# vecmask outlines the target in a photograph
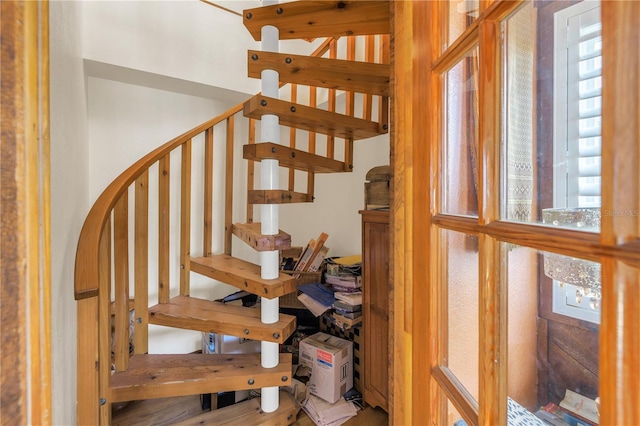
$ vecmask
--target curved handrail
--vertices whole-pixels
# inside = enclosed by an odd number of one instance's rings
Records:
[[[79,300],[98,296],[98,284],[96,276],[98,269],[98,251],[102,231],[111,212],[117,201],[135,180],[149,168],[176,148],[180,146],[190,139],[241,111],[244,104],[239,104],[226,112],[202,124],[169,141],[147,154],[124,171],[106,188],[98,198],[91,209],[83,225],[79,238],[76,254],[75,285],[75,299]]]

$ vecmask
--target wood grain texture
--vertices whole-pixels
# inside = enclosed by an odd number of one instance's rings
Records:
[[[637,75],[640,64],[640,2],[615,1],[611,2],[601,2],[603,54],[602,73],[603,77],[602,112],[602,242],[608,246],[627,246],[627,242],[639,252],[637,243],[633,244],[640,236],[640,169],[638,165],[640,157],[640,82]],[[600,366],[601,424],[640,424],[640,313],[637,306],[640,296],[640,271],[638,263],[632,264],[611,256],[602,260],[602,288],[603,292],[600,335]]]
[[[200,404],[200,399],[198,395],[192,395],[183,397],[163,398],[140,401],[134,401],[122,404],[114,404],[111,424],[115,426],[166,426],[180,424],[215,424],[213,420],[209,418],[210,412],[203,413]],[[381,409],[377,409],[367,406],[354,417],[345,422],[344,426],[388,426],[389,422],[388,415]],[[299,410],[293,420],[295,426],[315,426],[315,424],[303,410]],[[257,423],[249,421],[245,425],[252,425]],[[283,396],[280,400],[286,403]],[[198,414],[203,416],[197,418]],[[242,413],[237,413],[242,417]]]
[[[155,305],[149,309],[150,315],[149,322],[153,324],[206,332],[210,332],[256,340],[268,341],[283,344],[296,328],[296,317],[291,315],[279,314],[279,319],[276,323],[265,324],[261,322],[260,309],[224,304],[219,302],[183,296],[178,296],[170,299],[168,303]]]
[[[256,389],[268,386],[288,386],[291,382],[291,354],[280,354],[279,365],[268,369],[261,367],[260,354],[184,354],[180,355],[132,355],[127,371],[114,373],[111,377],[111,403],[115,402],[157,398],[248,389]]]
[[[51,347],[50,314],[51,310],[50,195],[49,112],[49,21],[48,2],[40,2],[3,2],[0,11],[2,30],[0,60],[2,64],[0,121],[1,125],[0,186],[2,201],[0,205],[0,221],[1,283],[0,289],[2,338],[0,394],[3,420],[18,423],[51,424]]]
[[[123,196],[118,202],[114,210],[114,297],[115,301],[114,324],[114,363],[116,372],[126,370],[129,357],[129,339],[130,333],[129,320],[129,262],[128,239],[129,230],[128,225],[128,217],[129,213],[127,196]]]
[[[164,303],[168,302],[170,295],[170,215],[170,154],[168,154],[159,161],[158,174],[158,303]]]
[[[148,353],[148,279],[149,271],[148,267],[149,259],[149,174],[146,172],[137,178],[135,183],[134,254],[134,284],[135,304],[134,308],[136,317],[134,333],[134,349],[136,353]]]
[[[548,326],[548,386],[548,400],[557,404],[564,398],[566,389],[570,389],[594,400],[599,395],[598,388],[599,367],[597,354],[599,342],[599,333],[557,322],[549,321]]]
[[[280,391],[279,396],[279,405],[277,410],[271,413],[267,413],[262,411],[259,398],[250,399],[230,406],[204,413],[190,419],[177,423],[177,425],[184,426],[196,426],[204,424],[231,426],[259,425],[268,426],[283,426],[293,424],[300,409],[296,404],[292,396],[288,393],[284,391]]]
[[[265,25],[272,25],[278,27],[281,40],[290,39],[311,39],[319,37],[360,35],[367,34],[389,34],[389,1],[353,1],[345,0],[343,1],[308,1],[287,3],[245,10],[243,14],[243,23],[256,41],[261,41],[261,28]]]
[[[257,161],[264,159],[274,159],[278,160],[281,167],[287,167],[294,170],[308,171],[314,173],[335,173],[349,171],[345,163],[323,156],[269,142],[246,145],[243,146],[243,158],[250,160]]]
[[[294,278],[280,272],[278,279],[265,280],[261,278],[259,266],[227,255],[215,255],[208,257],[199,257],[191,259],[191,270],[222,282],[250,292],[259,296],[270,299],[297,291],[296,283]]]
[[[227,118],[226,129],[226,140],[225,159],[224,206],[224,250],[225,254],[231,255],[232,247],[232,235],[233,213],[233,192],[234,182],[233,178],[234,174],[234,151],[235,117],[231,116]]]
[[[214,159],[214,129],[210,128],[205,131],[204,158],[204,178],[203,211],[203,244],[202,253],[204,257],[212,254],[213,248],[213,203],[214,195],[213,191],[214,179],[214,173],[213,169]]]
[[[239,238],[256,251],[264,251],[285,250],[291,247],[291,236],[280,229],[277,235],[265,235],[261,233],[261,222],[255,222],[244,224],[238,223],[233,225],[233,234]]]
[[[248,199],[251,204],[284,204],[297,203],[312,202],[314,197],[309,193],[304,193],[282,190],[253,190],[248,192]],[[309,175],[314,176],[311,172]]]
[[[391,20],[390,54],[391,72],[391,91],[392,95],[390,105],[392,126],[390,126],[390,164],[394,175],[391,205],[391,268],[390,272],[394,282],[394,289],[391,304],[391,342],[394,361],[390,393],[390,419],[393,424],[411,424],[412,405],[411,400],[412,391],[411,370],[412,341],[410,334],[412,315],[411,305],[412,278],[410,271],[411,257],[405,254],[411,250],[410,237],[412,229],[410,222],[410,184],[411,156],[407,155],[411,139],[413,107],[409,98],[412,91],[412,71],[413,55],[410,48],[413,25],[411,21],[413,2],[392,2],[390,6]]]
[[[183,145],[181,151],[180,208],[180,247],[179,251],[180,261],[180,295],[190,295],[190,275],[189,268],[191,240],[191,209],[192,197],[191,192],[192,182],[192,172],[191,168],[192,158],[192,142],[189,138]]]
[[[378,123],[362,119],[289,102],[260,95],[256,95],[244,103],[244,116],[254,118],[259,118],[265,114],[277,115],[280,119],[280,125],[295,127],[299,129],[306,130],[341,138],[365,139],[386,133],[386,129],[382,129]]]
[[[89,365],[84,365],[90,361],[79,354],[86,348],[91,348],[91,344],[84,346],[85,342],[78,340],[78,371],[93,369],[97,380],[93,383],[94,377],[85,377],[78,373],[78,395],[86,395],[80,390],[86,391],[87,401],[98,401],[108,395],[111,371],[112,337],[112,313],[115,313],[115,305],[112,312],[111,297],[112,293],[111,289],[112,275],[111,271],[112,259],[112,222],[110,217],[105,224],[100,241],[99,252],[99,263],[100,269],[98,275],[100,291],[98,298],[91,298],[97,305],[97,323],[88,322],[94,334],[92,338],[97,346],[97,357],[94,362]],[[78,419],[80,420],[80,413],[85,410],[96,410],[99,420],[96,424],[108,424],[110,412],[107,405],[89,404],[78,404]],[[110,360],[107,362],[100,362],[100,360]],[[89,419],[94,423],[94,419]]]
[[[374,407],[379,406],[385,410],[389,409],[388,397],[389,393],[390,366],[392,362],[389,356],[389,292],[392,286],[389,279],[389,212],[368,210],[364,210],[360,212],[362,216],[362,249],[363,257],[362,261],[363,295],[363,356],[363,398],[366,403]]]
[[[390,67],[388,64],[374,63],[372,58],[366,62],[358,62],[351,60],[347,60],[268,52],[248,50],[248,61],[249,77],[260,78],[262,70],[268,69],[277,71],[282,82],[340,90],[377,95],[389,96]],[[296,102],[292,97],[291,101]]]
[[[112,409],[111,426],[169,426],[202,413],[202,409],[199,395],[190,395],[188,396],[168,398],[161,398],[150,400],[133,401],[119,404],[113,404]]]

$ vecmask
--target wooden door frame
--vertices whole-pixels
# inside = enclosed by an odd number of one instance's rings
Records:
[[[1,277],[0,292],[2,337],[1,374],[0,390],[3,422],[18,424],[51,424],[51,345],[50,318],[50,200],[49,177],[49,10],[47,1],[1,1],[0,5],[1,31],[1,61],[2,65],[1,88],[1,187],[0,223]]]
[[[432,368],[441,351],[436,333],[441,319],[438,315],[437,248],[433,222],[437,171],[432,162],[438,139],[439,113],[433,105],[439,102],[440,94],[436,79],[432,79],[432,59],[440,54],[438,9],[442,2],[392,1],[392,114],[391,147],[394,182],[392,217],[392,256],[394,291],[392,324],[394,356],[391,417],[393,424],[429,424],[440,421],[444,397],[432,378]],[[632,213],[627,215],[603,214],[601,235],[583,254],[603,264],[603,292],[610,295],[608,299],[603,299],[600,348],[600,393],[602,397],[601,424],[636,424],[640,422],[640,338],[640,313],[634,307],[640,299],[640,222],[636,213],[640,210],[640,173],[637,167],[640,150],[640,83],[638,77],[640,62],[637,47],[640,43],[640,3],[624,1],[602,1],[603,33],[603,85],[608,88],[603,94],[603,210]],[[505,366],[485,366],[484,374],[493,377],[483,386],[478,423],[487,423],[502,418],[506,397],[502,375],[506,374]],[[480,8],[492,17],[480,30],[478,39],[487,46],[504,16],[500,10],[510,11],[519,2],[483,0]],[[518,242],[517,238],[492,227],[493,223],[481,223],[468,229],[492,234],[481,242],[485,250],[494,250],[499,241]],[[494,133],[499,123],[485,122],[485,130]],[[499,349],[505,343],[495,336],[490,347]],[[494,78],[492,87],[485,81],[483,91],[498,89]],[[491,259],[486,258],[483,270],[490,270]],[[495,211],[483,216],[495,221]],[[486,277],[495,287],[496,278]],[[484,355],[485,364],[492,357]],[[513,232],[522,230],[515,225]]]

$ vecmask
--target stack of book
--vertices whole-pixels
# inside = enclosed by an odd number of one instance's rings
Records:
[[[334,311],[332,315],[333,319],[338,326],[344,329],[350,328],[362,321],[362,291],[356,292],[335,292],[334,295],[335,300],[333,304]]]
[[[360,291],[362,285],[361,280],[361,256],[349,256],[351,257],[333,258],[327,260],[327,270],[325,274],[325,282],[333,287],[335,292],[355,292]]]
[[[335,301],[333,305],[333,311],[331,315],[331,321],[344,330],[352,327],[362,322],[362,294],[361,267],[362,257],[359,255],[346,257],[336,258],[331,258],[327,260],[327,269],[325,275],[325,282],[333,288]]]

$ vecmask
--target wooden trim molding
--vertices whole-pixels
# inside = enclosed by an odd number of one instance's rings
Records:
[[[51,424],[50,237],[49,102],[49,20],[48,2],[0,2],[0,15],[2,32],[1,59],[2,66],[1,87],[1,181],[0,225],[1,279],[0,292],[2,337],[0,393],[3,418],[14,424]]]

